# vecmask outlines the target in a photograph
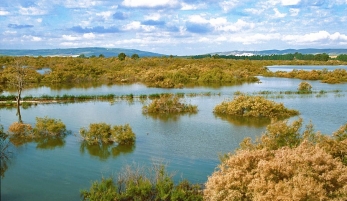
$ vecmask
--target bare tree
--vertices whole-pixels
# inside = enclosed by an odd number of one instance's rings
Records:
[[[21,122],[20,105],[22,90],[24,89],[28,75],[29,71],[29,68],[23,65],[23,61],[21,58],[17,58],[14,60],[14,64],[11,67],[12,75],[8,77],[9,84],[16,88],[17,92],[16,100],[17,108],[17,114],[19,117],[19,122]]]

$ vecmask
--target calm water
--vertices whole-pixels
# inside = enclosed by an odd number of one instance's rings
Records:
[[[303,70],[307,71],[316,70],[321,70],[326,69],[329,71],[331,71],[337,69],[343,69],[347,70],[347,66],[345,65],[323,65],[319,66],[315,65],[305,65],[301,66],[285,65],[278,65],[276,66],[268,66],[268,69],[273,72],[280,71],[290,72],[291,71],[295,69],[296,70]]]
[[[45,144],[35,142],[12,148],[14,153],[4,177],[1,181],[1,200],[80,200],[79,191],[90,187],[91,181],[98,180],[103,176],[117,175],[121,168],[134,162],[144,165],[149,165],[154,162],[163,161],[168,163],[168,171],[177,173],[174,180],[178,181],[182,178],[186,178],[195,183],[204,183],[219,163],[218,154],[230,152],[235,149],[243,138],[259,136],[265,129],[268,121],[249,121],[238,118],[218,117],[212,113],[214,107],[224,100],[233,98],[233,93],[237,91],[247,92],[251,94],[261,91],[270,91],[275,94],[267,96],[277,102],[283,102],[286,107],[299,110],[305,123],[313,122],[316,129],[326,134],[330,134],[347,122],[347,106],[346,102],[347,84],[330,85],[321,83],[317,81],[310,81],[314,91],[324,90],[329,92],[321,96],[313,95],[284,95],[278,98],[279,91],[295,91],[302,80],[281,78],[268,78],[260,77],[261,83],[216,88],[200,87],[181,89],[168,89],[148,88],[142,84],[102,86],[88,88],[77,88],[56,90],[46,87],[42,87],[26,90],[24,94],[36,96],[44,94],[52,95],[75,94],[107,94],[126,95],[131,93],[135,95],[159,93],[210,93],[219,95],[186,97],[184,101],[198,106],[199,111],[197,114],[168,117],[142,115],[142,106],[147,103],[120,101],[112,103],[106,102],[88,102],[65,104],[51,104],[34,106],[21,110],[22,118],[24,122],[35,125],[35,117],[42,117],[46,116],[61,119],[72,133],[61,142],[53,142]],[[104,122],[114,125],[121,125],[129,123],[137,137],[135,147],[94,147],[88,146],[80,141],[78,130],[96,122]],[[18,120],[15,109],[0,109],[0,122],[7,131],[9,125]],[[341,92],[331,92],[337,89]],[[299,118],[294,116],[291,120]]]

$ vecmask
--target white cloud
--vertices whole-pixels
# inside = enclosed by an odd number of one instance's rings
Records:
[[[76,0],[66,0],[62,2],[65,6],[65,7],[70,8],[88,8],[93,7],[97,5],[98,5],[98,1],[92,0],[82,0],[84,1]]]
[[[204,8],[206,8],[206,4],[202,3],[204,4],[191,4],[181,3],[181,10],[196,10]]]
[[[91,33],[85,33],[84,35],[83,33],[83,38],[88,39],[94,39],[95,38],[95,34]]]
[[[71,41],[75,41],[79,39],[79,37],[77,37],[69,35],[62,35],[62,38],[65,40]]]
[[[234,8],[239,4],[239,0],[226,0],[228,1],[223,1],[219,3],[220,7],[224,10],[223,11],[227,12]]]
[[[43,15],[47,14],[47,11],[45,10],[39,9],[41,8],[31,7],[20,7],[19,12],[22,15]]]
[[[160,19],[161,17],[162,16],[158,13],[152,13],[143,17],[145,18],[143,19],[148,20],[155,20],[156,21]]]
[[[115,13],[110,11],[109,11],[106,11],[102,12],[96,13],[96,16],[102,17],[104,20],[108,20],[109,19],[113,17],[111,16]]]
[[[279,12],[280,11],[276,8],[273,8],[273,10],[275,13],[274,17],[277,18],[282,18],[286,16],[287,14]]]
[[[291,6],[299,4],[301,1],[302,0],[281,0],[282,5],[287,6]]]
[[[263,13],[264,11],[264,9],[254,8],[248,8],[244,10],[244,11],[253,15],[259,15]]]
[[[324,31],[320,31],[318,32],[305,34],[303,35],[285,35],[283,38],[283,40],[288,42],[292,44],[305,44],[320,43],[325,44],[321,42],[324,42],[328,43],[331,42],[347,42],[347,35],[336,32],[333,34],[328,33],[330,32]]]
[[[42,41],[42,38],[34,36],[29,35],[25,35],[23,36],[24,40],[29,40],[33,42],[37,42]]]
[[[254,44],[259,44],[264,43],[268,41],[272,41],[280,39],[280,34],[276,33],[272,34],[261,34],[247,35],[243,36],[231,37],[229,40],[233,42],[240,42],[245,45]]]
[[[11,13],[5,10],[0,10],[0,16],[5,16],[10,14]]]
[[[217,31],[232,32],[240,31],[240,30],[252,28],[254,27],[254,23],[250,23],[245,21],[241,19],[239,19],[234,23],[228,22],[227,18],[223,17],[213,18],[209,19],[205,19],[203,16],[197,15],[191,15],[193,16],[189,16],[188,21],[191,22],[199,24],[207,24],[212,27]]]
[[[130,7],[145,7],[149,8],[162,7],[174,7],[178,5],[179,5],[177,0],[124,0],[122,3],[123,6]]]
[[[137,21],[134,21],[130,23],[124,26],[123,25],[123,30],[128,31],[142,31],[149,32],[154,30],[156,28],[152,26],[142,25],[141,22]]]
[[[290,8],[289,11],[291,16],[297,16],[299,14],[300,10],[301,9]]]

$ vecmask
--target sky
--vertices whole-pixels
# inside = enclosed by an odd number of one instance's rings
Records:
[[[191,55],[238,50],[256,51],[273,49],[332,48],[347,48],[347,0],[224,0],[220,1],[214,0],[0,0],[0,49],[50,49],[61,48],[94,47],[119,48],[134,49],[172,55]]]

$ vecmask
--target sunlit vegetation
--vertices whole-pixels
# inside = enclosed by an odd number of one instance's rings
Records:
[[[347,71],[344,69],[337,69],[330,71],[326,69],[320,70],[313,70],[309,71],[301,70],[297,70],[293,70],[289,72],[278,71],[276,72],[269,72],[263,75],[277,77],[293,78],[296,78],[304,80],[321,80],[321,82],[325,83],[334,84],[339,83],[343,83],[347,82]]]
[[[299,111],[288,109],[281,103],[277,103],[273,101],[268,100],[261,96],[251,96],[242,94],[237,96],[231,101],[224,101],[216,106],[214,109],[214,113],[219,114],[225,114],[234,116],[253,117],[278,118],[286,118],[292,116],[299,115]]]
[[[261,62],[226,60],[203,59],[199,60],[180,58],[136,58],[135,55],[133,59],[126,57],[122,60],[115,57],[111,58],[98,57],[92,58],[50,57],[22,57],[22,66],[30,66],[31,72],[29,83],[42,83],[46,84],[65,83],[78,83],[95,81],[100,82],[109,82],[113,83],[122,82],[141,82],[149,86],[172,88],[170,87],[181,87],[187,84],[200,84],[213,83],[226,84],[259,81],[255,76],[266,71],[265,64]],[[13,74],[12,67],[15,62],[15,57],[8,57],[2,56],[0,59],[0,66],[5,66],[0,71],[0,82],[4,84],[8,84],[8,77]],[[45,73],[41,74],[35,71],[44,68],[51,69]]]
[[[153,99],[153,100],[150,104],[143,107],[143,113],[196,113],[197,111],[197,106],[189,104],[183,103],[181,99],[180,95],[166,94],[162,94],[159,98]]]
[[[222,157],[221,163],[218,168],[208,179],[204,193],[204,200],[278,200],[284,198],[291,200],[347,200],[347,190],[347,125],[343,126],[331,136],[325,135],[315,131],[310,123],[301,134],[302,118],[290,124],[286,121],[272,122],[267,128],[266,132],[253,143],[249,137],[240,144],[240,148],[234,153],[230,153]]]
[[[26,124],[21,122],[15,122],[10,125],[8,130],[10,134],[17,137],[30,138],[38,138],[50,136],[64,136],[67,132],[65,124],[60,120],[46,117],[42,118],[38,117],[36,117],[36,123],[34,129],[30,124]]]
[[[262,75],[286,77],[294,76],[293,73],[275,73],[268,72],[266,66],[277,65],[339,65],[344,64],[344,61],[332,60],[327,61],[309,60],[246,60],[226,59],[202,58],[202,59],[163,57],[137,58],[135,54],[132,58],[119,55],[120,58],[116,57],[106,58],[101,56],[89,58],[83,57],[18,57],[0,56],[0,83],[10,87],[11,78],[15,73],[16,62],[20,59],[22,66],[26,67],[27,75],[23,81],[29,85],[32,83],[49,85],[56,84],[97,82],[114,83],[129,82],[127,83],[141,82],[151,87],[176,88],[183,87],[187,85],[217,84],[222,85],[227,85],[248,82],[254,82],[258,81],[257,75]],[[340,72],[328,72],[329,76],[325,76],[324,71],[319,79],[327,83],[346,82],[346,77],[345,72]],[[301,72],[294,77],[302,79],[318,79],[316,76],[310,76]],[[36,71],[43,69],[50,69],[41,74]]]
[[[115,142],[119,144],[120,145],[132,145],[135,143],[136,137],[135,132],[134,134],[129,124],[121,125],[118,126],[116,125],[112,127],[111,126],[110,124],[102,123],[93,123],[89,125],[89,129],[85,128],[81,128],[80,130],[80,134],[85,141],[91,144],[101,144],[103,143],[107,144],[111,144]]]
[[[102,178],[102,180],[93,182],[89,190],[82,190],[81,193],[82,200],[118,200],[122,201],[131,200],[173,200],[180,201],[178,200],[196,201],[203,200],[202,191],[200,185],[194,185],[185,180],[181,181],[176,185],[173,180],[171,175],[167,173],[165,165],[159,164],[161,165],[154,165],[150,168],[146,168],[134,165],[135,166],[128,166],[123,170],[121,171],[116,179],[112,178]]]
[[[301,82],[298,87],[298,91],[301,93],[311,93],[312,91],[311,92],[312,87],[311,84],[310,84],[307,82]]]

